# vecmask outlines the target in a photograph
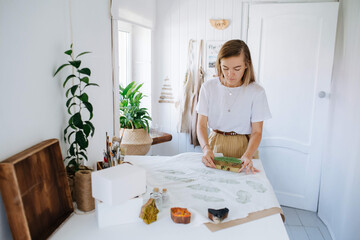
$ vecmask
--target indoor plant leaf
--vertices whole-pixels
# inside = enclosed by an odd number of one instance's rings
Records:
[[[72,131],[68,136],[68,142],[70,142],[70,137],[77,131]]]
[[[85,54],[92,53],[88,51],[87,52],[83,52],[77,55],[76,58],[77,58]]]
[[[76,127],[81,128],[83,127],[83,122],[81,118],[81,114],[79,112],[75,113],[72,117],[73,119],[73,123]]]
[[[75,138],[77,143],[79,144],[80,148],[80,149],[84,149],[87,148],[88,144],[87,140],[86,140],[83,132],[81,131],[77,131],[76,134]]]
[[[72,95],[74,96],[75,93],[79,85],[75,85],[70,88],[71,90]]]
[[[66,103],[66,107],[69,107],[70,104],[73,98],[74,97],[70,97],[67,101]],[[68,89],[68,91],[69,91],[69,90]]]
[[[81,94],[78,98],[83,102],[88,102],[88,95],[86,93],[82,93],[84,94]]]
[[[64,82],[63,87],[65,87],[65,86],[69,79],[70,80],[72,78],[77,77],[73,74],[72,74],[68,76]]]
[[[91,127],[89,125],[85,124],[84,123],[83,130],[87,138],[89,136],[91,129]]]
[[[124,98],[127,94],[130,88],[131,89],[132,88],[135,83],[136,82],[131,82],[121,93],[121,94]]]
[[[53,76],[54,76],[63,68],[70,65],[71,64],[64,64],[60,66],[56,71]]]
[[[64,53],[67,55],[71,56],[72,52],[71,48],[70,50],[65,51]]]
[[[95,127],[93,125],[90,121],[85,121],[86,124],[90,126],[91,130],[91,136],[93,136],[95,131]]]
[[[85,68],[78,70],[79,73],[84,74],[90,76],[91,74],[91,70],[88,68]]]
[[[88,159],[88,158],[85,153],[81,152],[79,152],[79,155],[82,155],[87,161]]]
[[[70,64],[76,68],[79,68],[81,64],[81,61],[79,60],[75,60],[73,61],[69,61]]]
[[[71,107],[73,106],[77,106],[77,104],[76,103],[72,103],[68,108],[68,112],[71,116],[72,113],[71,112]]]
[[[80,78],[80,82],[81,81],[87,84],[89,83],[89,78],[87,77],[82,77],[84,78]]]
[[[86,84],[84,88],[84,89],[89,86],[100,86],[98,84],[94,83],[88,83],[90,84]]]

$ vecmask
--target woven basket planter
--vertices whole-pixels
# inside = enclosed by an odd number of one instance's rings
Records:
[[[147,154],[150,149],[151,145],[153,141],[146,129],[125,129],[125,130],[121,144],[121,147],[125,147],[126,149],[126,155],[143,155]],[[119,130],[122,134],[123,129]]]

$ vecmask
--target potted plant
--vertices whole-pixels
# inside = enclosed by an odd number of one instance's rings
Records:
[[[71,44],[70,49],[64,52],[69,57],[69,61],[58,68],[54,74],[54,78],[63,68],[72,67],[72,73],[65,78],[62,86],[67,89],[65,94],[67,98],[66,104],[67,110],[70,116],[66,127],[64,130],[64,141],[68,143],[69,145],[66,158],[64,160],[69,178],[70,187],[73,188],[73,180],[75,173],[84,165],[84,160],[88,160],[87,153],[87,149],[89,145],[89,136],[93,137],[95,130],[95,128],[91,121],[93,117],[93,107],[89,100],[89,96],[86,92],[89,86],[99,86],[95,83],[91,83],[89,78],[91,74],[91,70],[86,67],[81,67],[81,60],[78,58],[91,52],[83,52],[79,54],[74,58],[73,48],[73,44]]]
[[[142,87],[143,83],[138,85],[133,81],[124,88],[120,87],[120,122],[121,132],[123,132],[123,138],[121,144],[121,146],[126,148],[126,154],[133,155],[142,155],[146,154],[149,150],[152,143],[152,139],[149,134],[149,121],[152,120],[148,112],[148,108],[142,108],[140,105],[142,98],[145,97],[139,90]]]

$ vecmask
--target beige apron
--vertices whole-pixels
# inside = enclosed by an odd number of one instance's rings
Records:
[[[195,78],[194,90],[191,107],[191,115],[190,136],[190,143],[194,145],[195,146],[200,146],[199,142],[197,138],[197,121],[198,115],[196,109],[196,108],[198,101],[200,89],[202,85],[204,82],[203,59],[203,40],[201,40],[199,48],[198,66],[197,75],[196,80]]]
[[[184,96],[180,101],[180,113],[178,125],[178,132],[183,133],[188,133],[190,128],[191,122],[191,101],[193,93],[193,76],[192,67],[193,45],[193,40],[189,40],[188,52],[188,56],[187,71],[185,76],[185,80],[183,88],[183,92]]]

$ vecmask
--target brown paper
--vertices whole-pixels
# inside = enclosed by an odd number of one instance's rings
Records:
[[[280,213],[280,214],[282,218],[283,222],[285,222],[285,218],[281,208],[277,207],[267,209],[251,213],[246,217],[233,220],[230,221],[217,224],[211,223],[205,223],[205,225],[211,232],[215,232],[224,229],[239,225],[245,223],[259,219],[268,216]]]

